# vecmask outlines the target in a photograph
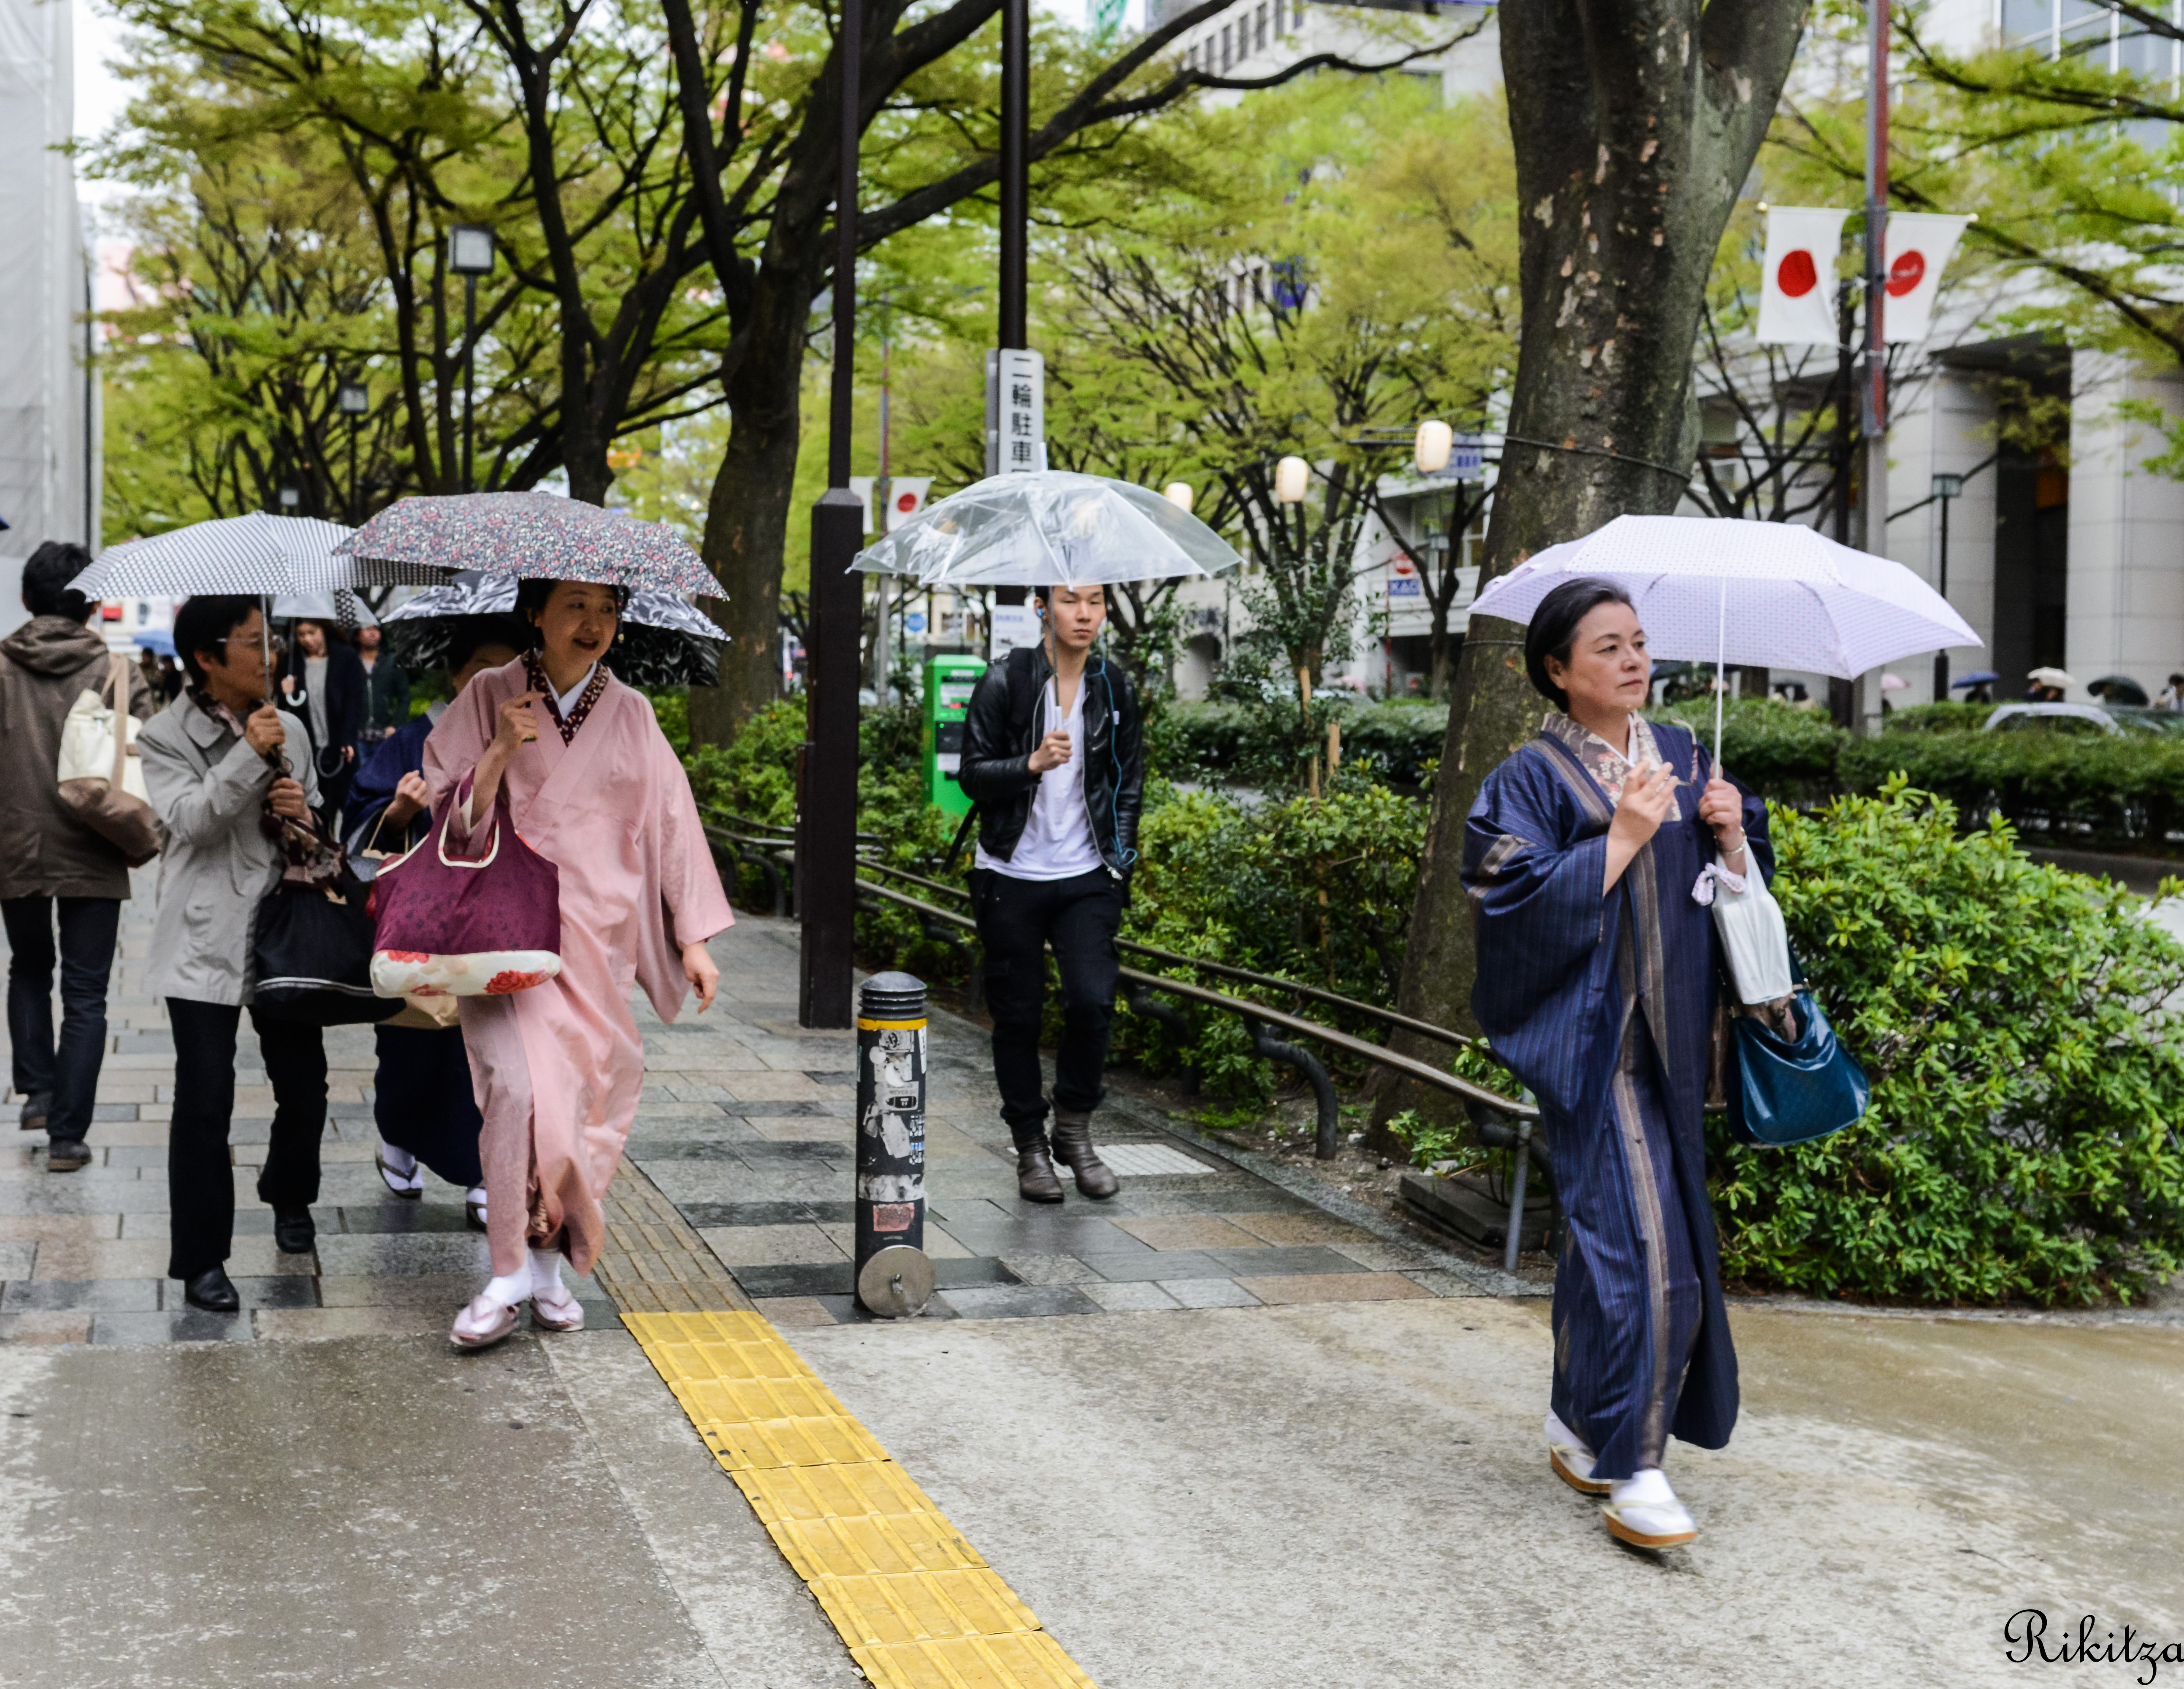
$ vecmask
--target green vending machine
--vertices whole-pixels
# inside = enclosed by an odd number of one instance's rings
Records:
[[[956,781],[963,740],[965,718],[972,693],[988,665],[983,658],[963,655],[941,655],[929,659],[925,666],[923,755],[925,780],[929,800],[950,815],[961,817],[972,806]]]

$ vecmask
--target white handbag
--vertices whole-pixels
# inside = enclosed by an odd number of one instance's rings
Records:
[[[164,844],[163,830],[151,804],[136,743],[141,724],[129,711],[131,661],[125,656],[115,656],[109,676],[114,702],[108,705],[99,691],[84,690],[64,716],[56,773],[59,800],[76,819],[120,850],[131,867],[141,867],[158,854]]]
[[[1738,1001],[1747,1006],[1769,1004],[1793,995],[1794,989],[1784,917],[1755,863],[1743,877],[1732,874],[1717,864],[1708,864],[1693,889],[1694,900],[1712,905],[1713,919],[1725,950]]]
[[[82,691],[64,720],[56,778],[63,783],[80,778],[109,782],[118,760],[121,764],[122,790],[148,805],[148,791],[135,744],[142,725],[128,711],[127,698],[130,664],[125,657],[115,659],[109,681],[116,700],[110,705],[98,690]],[[126,722],[128,747],[118,759],[114,724],[117,718]]]

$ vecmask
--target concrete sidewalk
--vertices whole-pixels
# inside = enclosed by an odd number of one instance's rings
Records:
[[[0,1177],[0,1683],[29,1685],[847,1685],[857,1680],[844,1646],[627,1332],[622,1313],[758,1306],[1097,1683],[1212,1689],[1462,1683],[1986,1684],[2013,1681],[2000,1627],[2028,1604],[2184,1641],[2176,1413],[2184,1402],[2184,1330],[1736,1309],[1747,1411],[1729,1451],[1675,1450],[1672,1469],[1706,1531],[1692,1549],[1655,1558],[1615,1547],[1591,1505],[1551,1478],[1538,1437],[1550,1361],[1543,1302],[1493,1296],[1500,1275],[1314,1205],[1139,1113],[1104,1115],[1100,1138],[1138,1166],[1116,1203],[1018,1206],[976,1029],[935,1023],[929,1235],[947,1287],[928,1318],[898,1326],[860,1320],[846,1299],[850,1040],[794,1028],[794,929],[750,920],[717,946],[730,993],[703,1021],[646,1029],[652,1071],[581,1335],[522,1336],[482,1357],[450,1353],[444,1325],[484,1269],[453,1191],[393,1204],[370,1165],[369,1034],[343,1033],[319,1251],[287,1258],[245,1237],[255,1309],[214,1325],[163,1307],[164,1024],[156,1005],[125,1001],[142,927],[132,917],[103,1118],[95,1168],[56,1175],[17,1145]],[[257,1208],[246,1128],[236,1151],[241,1212]],[[2049,1668],[2043,1679],[2122,1682],[2113,1668]]]

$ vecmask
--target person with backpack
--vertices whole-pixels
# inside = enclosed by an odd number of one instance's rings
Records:
[[[97,605],[67,585],[92,562],[81,545],[47,541],[26,561],[22,571],[22,602],[32,618],[0,643],[0,904],[9,947],[8,1017],[14,1090],[22,1099],[20,1127],[47,1132],[47,1170],[55,1173],[79,1170],[92,1159],[86,1142],[106,1043],[108,988],[116,946],[120,903],[130,896],[128,858],[63,803],[57,773],[63,728],[71,708],[84,693],[103,694],[112,677],[114,661],[103,638],[87,625]],[[51,1000],[58,961],[62,1010],[57,1040]],[[131,708],[140,718],[151,713],[148,694],[134,689]]]
[[[1080,1196],[1099,1201],[1114,1196],[1120,1184],[1092,1144],[1090,1117],[1100,1102],[1120,963],[1116,943],[1133,868],[1144,778],[1140,715],[1127,673],[1092,648],[1107,616],[1104,588],[1096,585],[1038,588],[1038,610],[1050,628],[1051,644],[1016,649],[982,675],[967,709],[958,780],[976,806],[978,840],[970,887],[983,953],[996,1079],[1017,1151],[1019,1195],[1050,1204],[1064,1200],[1055,1161],[1071,1168]],[[1045,951],[1050,943],[1058,962],[1064,1013],[1049,1137],[1039,1040],[1045,995]]]

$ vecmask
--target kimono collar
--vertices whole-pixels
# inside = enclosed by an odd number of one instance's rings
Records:
[[[1560,711],[1549,711],[1542,719],[1540,734],[1554,739],[1568,749],[1605,794],[1611,804],[1619,803],[1625,780],[1636,768],[1664,761],[1646,722],[1635,712],[1630,718],[1630,744],[1628,755]]]

